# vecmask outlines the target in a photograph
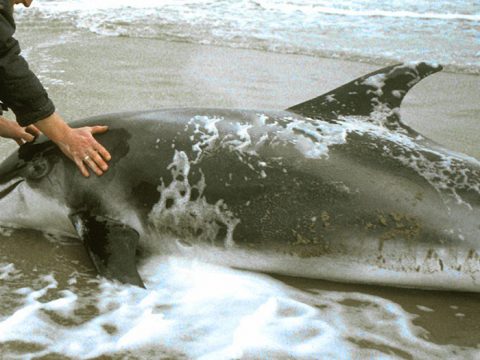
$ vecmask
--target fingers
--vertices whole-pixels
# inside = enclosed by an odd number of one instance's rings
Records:
[[[102,145],[97,142],[97,144],[95,148],[95,150],[99,152],[99,153],[105,160],[109,161],[112,157],[108,151]],[[90,129],[92,130],[92,135],[95,134],[100,134],[105,132],[108,130],[108,126],[94,126]]]
[[[83,160],[79,159],[75,159],[74,161],[82,174],[85,177],[89,177],[90,174],[89,173],[87,169],[87,168],[83,162]]]
[[[108,131],[108,126],[94,126],[90,128],[92,129],[91,130],[92,134],[103,133],[107,131]]]
[[[103,168],[102,166],[104,162],[103,160],[107,161],[111,160],[111,156],[109,152],[99,143],[95,140],[95,148],[94,150],[100,154],[101,158],[100,157],[96,158],[100,161],[96,161],[97,165],[98,165]],[[107,131],[108,131],[108,126],[94,126],[90,128],[92,135],[97,134],[103,133]]]
[[[41,131],[35,126],[34,125],[30,125],[25,128],[25,131],[34,136],[35,138],[41,135]]]
[[[85,155],[83,158],[79,158],[75,159],[75,163],[76,163],[83,176],[89,177],[89,173],[88,169],[91,169],[97,176],[101,176],[104,172],[108,170],[108,165],[101,156],[97,152],[92,150],[89,155]]]
[[[16,137],[12,137],[13,140],[20,146],[21,146],[27,142],[31,142],[35,140],[35,137],[32,135],[28,133],[21,131]]]
[[[110,154],[101,144],[97,143],[96,147],[96,151],[101,155],[101,157],[107,161],[109,161],[111,160],[111,156]],[[98,165],[98,162],[97,163]]]
[[[96,175],[99,176],[103,175],[103,172],[99,167],[93,158],[89,156],[85,156],[87,157],[84,157],[83,162],[92,170],[93,170]],[[99,157],[98,153],[96,157]],[[105,165],[106,167],[106,164]]]
[[[91,159],[95,165],[103,171],[107,171],[108,170],[108,166],[104,159],[102,157],[98,152],[94,151],[95,152],[91,152],[90,155],[89,159]],[[96,175],[100,175],[104,172],[102,172],[99,174],[96,172],[94,168],[91,168],[98,174]]]
[[[100,156],[94,159],[97,165],[101,167],[105,172],[108,167],[104,161],[104,160],[108,161],[111,160],[111,156],[109,152],[99,143],[95,140],[96,144],[95,147],[95,151],[98,152],[96,155],[100,154]],[[91,126],[91,131],[92,135],[95,134],[103,133],[107,131],[108,131],[108,126],[93,126],[92,128]],[[103,165],[105,164],[106,168]]]
[[[33,127],[31,130],[28,126],[25,128],[21,127],[18,123],[6,119],[0,116],[0,136],[2,137],[9,138],[15,140],[17,144],[21,145],[25,142],[32,142],[35,138],[37,129]]]
[[[20,138],[24,140],[26,142],[31,142],[35,140],[35,136],[30,133],[26,132],[27,131],[22,131],[21,135],[20,133]]]

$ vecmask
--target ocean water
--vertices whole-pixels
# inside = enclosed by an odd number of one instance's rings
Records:
[[[3,229],[0,238],[0,358],[11,359],[163,359],[477,359],[480,355],[480,314],[478,294],[438,292],[342,284],[296,278],[276,277],[206,264],[200,261],[158,254],[142,258],[139,268],[148,290],[117,284],[97,277],[79,240],[28,231]],[[448,71],[480,74],[479,28],[480,4],[475,1],[260,1],[105,0],[96,2],[88,0],[35,0],[31,9],[16,9],[20,41],[25,55],[48,88],[58,107],[77,118],[97,112],[160,106],[172,88],[180,93],[173,99],[178,103],[212,101],[239,85],[213,77],[208,87],[193,75],[204,76],[222,60],[211,61],[205,54],[173,52],[164,55],[157,40],[260,50],[264,53],[289,53],[355,60],[376,64],[422,59],[433,60],[446,65]],[[279,81],[260,72],[250,76],[241,72],[245,87],[254,93],[256,88],[271,90]],[[0,160],[16,146],[0,139]],[[55,222],[48,219],[53,209],[45,208],[45,223]],[[208,52],[221,59],[221,52],[207,47]],[[166,74],[155,69],[173,63]],[[320,82],[326,74],[318,74],[316,81]],[[205,85],[195,93],[189,89]],[[293,84],[288,73],[286,83]]]
[[[269,0],[139,0],[135,1],[119,0],[92,1],[88,0],[45,0],[37,2],[29,12],[27,21],[45,21],[50,25],[62,26],[71,31],[81,28],[103,35],[148,38],[263,50],[284,53],[305,54],[333,58],[339,58],[379,64],[387,64],[403,61],[428,60],[442,63],[450,71],[480,74],[480,2],[469,0],[442,0],[438,1],[418,0],[346,0],[342,1],[320,0],[301,0],[291,1]],[[20,10],[19,23],[25,20]]]
[[[92,271],[83,266],[82,247],[77,243],[52,238],[48,241],[16,234],[17,240],[2,235],[0,249],[9,249],[6,243],[19,240],[33,251],[47,256],[57,252],[53,262],[37,259],[33,267],[29,256],[18,252],[13,265],[11,255],[0,255],[0,347],[3,359],[220,359],[448,359],[478,359],[477,336],[471,332],[477,330],[474,319],[468,320],[475,311],[474,298],[451,295],[441,302],[442,294],[403,290],[394,291],[370,288],[334,287],[309,281],[300,288],[301,280],[291,279],[291,284],[265,275],[220,267],[185,259],[161,256],[147,258],[139,269],[149,290],[119,284],[93,277]],[[455,330],[463,326],[469,329],[457,332],[456,345],[442,336],[442,324],[437,329],[427,324],[440,317]]]

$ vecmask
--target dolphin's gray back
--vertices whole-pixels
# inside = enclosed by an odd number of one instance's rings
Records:
[[[455,217],[471,218],[477,216],[479,204],[478,182],[479,166],[474,160],[431,149],[402,133],[387,135],[373,132],[370,125],[364,128],[355,121],[342,123],[306,118],[289,112],[239,111],[207,109],[174,109],[91,119],[85,123],[104,123],[110,126],[112,139],[116,131],[128,128],[127,157],[130,171],[151,182],[151,190],[158,185],[160,179],[167,184],[173,180],[172,171],[164,171],[173,165],[175,153],[184,153],[190,165],[189,175],[194,183],[204,176],[206,185],[204,193],[210,204],[222,200],[243,219],[235,228],[236,242],[254,243],[258,241],[265,245],[269,241],[286,245],[297,237],[309,238],[309,234],[302,234],[296,230],[316,217],[311,231],[334,243],[342,229],[358,228],[356,233],[365,236],[396,237],[401,235],[409,238],[420,237],[426,242],[450,242],[448,233],[460,220]],[[340,132],[346,125],[353,127],[350,132]],[[259,214],[268,214],[268,221],[263,221]],[[478,235],[478,228],[472,228],[473,235]],[[464,177],[458,179],[457,172],[464,173]],[[466,242],[475,243],[477,239],[472,238]],[[108,148],[108,133],[104,138]],[[139,186],[132,181],[132,188]]]

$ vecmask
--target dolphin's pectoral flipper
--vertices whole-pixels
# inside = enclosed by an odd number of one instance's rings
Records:
[[[74,212],[69,216],[78,234],[82,240],[93,263],[99,274],[107,278],[134,285],[141,287],[145,287],[136,267],[135,255],[139,237],[138,233],[133,229],[126,225],[104,217],[103,216],[93,215],[86,211]]]
[[[386,67],[361,77],[329,92],[320,96],[289,108],[287,110],[301,115],[314,118],[320,116],[323,118],[336,118],[341,115],[347,116],[349,115],[368,116],[380,106],[385,106],[390,109],[399,107],[406,93],[416,84],[424,78],[443,69],[440,65],[421,62],[402,64]]]

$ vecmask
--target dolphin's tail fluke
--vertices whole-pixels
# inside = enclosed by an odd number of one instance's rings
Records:
[[[350,115],[367,116],[382,106],[392,110],[399,107],[404,97],[409,90],[422,79],[443,69],[440,65],[423,62],[402,64],[386,67],[359,78],[325,94],[289,108],[287,111],[293,112],[303,116],[314,118],[321,116],[323,118],[335,118],[339,116],[346,116]]]

